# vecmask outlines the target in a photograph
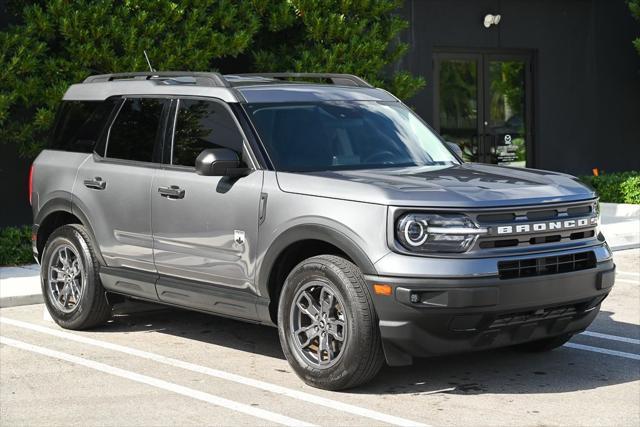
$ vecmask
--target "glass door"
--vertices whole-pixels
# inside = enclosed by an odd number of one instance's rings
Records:
[[[462,54],[436,54],[434,63],[435,89],[435,126],[445,140],[456,143],[461,147],[465,161],[525,167],[531,165],[530,101],[531,73],[530,59],[529,55],[481,53]]]
[[[481,128],[482,119],[481,102],[481,55],[447,55],[443,54],[437,56],[435,61],[436,91],[436,104],[435,127],[446,141],[455,143],[460,146],[465,161],[480,162]]]

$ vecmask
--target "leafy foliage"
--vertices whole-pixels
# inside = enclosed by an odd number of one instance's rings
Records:
[[[600,197],[600,202],[617,203],[623,203],[640,204],[640,171],[632,171],[630,172],[614,173],[597,176],[586,176],[581,178],[581,180],[596,189]]]
[[[633,17],[640,21],[640,0],[627,0],[628,5],[630,10]],[[640,36],[633,41],[634,46],[640,55]]]
[[[31,245],[31,226],[24,226],[22,227],[8,227],[0,230],[0,266],[25,264],[34,262]]]
[[[385,87],[403,98],[409,97],[424,85],[424,81],[405,72],[390,73],[388,67],[405,53],[407,46],[397,41],[398,35],[408,24],[393,13],[401,0],[333,0],[320,2],[312,0],[255,0],[238,2],[231,0],[157,0],[153,2],[138,0],[39,0],[10,3],[10,10],[21,22],[0,33],[0,141],[17,144],[22,155],[34,156],[42,147],[54,118],[56,106],[70,84],[81,81],[91,74],[146,70],[147,66],[142,52],[146,49],[156,69],[203,71],[218,69],[223,72],[233,60],[243,64],[243,71],[347,72],[360,75],[377,85]]]
[[[402,3],[397,0],[312,0],[292,0],[287,2],[261,1],[258,10],[260,15],[267,18],[267,31],[259,38],[254,51],[254,68],[261,70],[284,69],[293,71],[335,72],[357,74],[377,86],[385,86],[401,98],[407,98],[424,85],[424,81],[405,72],[396,72],[389,81],[383,78],[383,72],[388,65],[395,62],[406,53],[408,46],[397,41],[398,34],[408,26],[407,22],[393,13]],[[274,3],[279,6],[272,10]]]

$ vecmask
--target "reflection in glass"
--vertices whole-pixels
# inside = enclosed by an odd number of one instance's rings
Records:
[[[204,149],[223,148],[228,148],[240,154],[242,150],[242,137],[232,117],[221,103],[201,100],[180,100],[178,115],[176,121],[173,148],[173,165],[194,166],[197,157]]]
[[[478,141],[478,107],[477,103],[478,83],[477,61],[473,60],[462,60],[450,60],[442,61],[440,65],[439,84],[439,108],[440,132],[445,140],[457,143],[462,150],[464,161],[477,161]]]
[[[489,100],[488,123],[488,131],[495,136],[495,162],[501,164],[524,167],[526,162],[525,143],[525,62],[516,60],[514,61],[489,61],[489,70],[490,94]]]
[[[438,137],[408,107],[396,102],[358,101],[323,101],[296,103],[250,103],[246,108],[276,169],[289,172],[368,169],[413,166],[458,164],[457,160],[442,143]]]

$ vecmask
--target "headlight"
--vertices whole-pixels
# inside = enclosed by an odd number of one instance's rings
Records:
[[[399,218],[396,224],[396,236],[402,246],[412,252],[425,253],[445,252],[458,253],[467,251],[476,239],[478,235],[487,233],[487,229],[478,227],[469,217],[458,214],[432,214],[410,213]]]

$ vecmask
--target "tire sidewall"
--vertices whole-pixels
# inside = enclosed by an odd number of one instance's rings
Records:
[[[369,345],[363,338],[361,331],[364,321],[353,303],[353,297],[349,283],[343,272],[328,263],[318,260],[307,260],[294,268],[286,280],[280,298],[278,315],[279,335],[284,353],[291,366],[304,381],[318,387],[335,388],[337,384],[348,381],[357,369],[362,355],[362,351],[368,351]],[[294,347],[293,338],[291,331],[291,306],[299,289],[311,281],[317,281],[322,282],[332,290],[342,301],[347,322],[347,337],[339,360],[332,366],[325,368],[320,368],[310,365]]]
[[[83,323],[86,318],[90,315],[90,309],[94,300],[96,291],[94,262],[89,249],[87,243],[77,230],[70,227],[65,226],[53,232],[46,244],[43,252],[41,270],[41,286],[43,294],[43,298],[48,311],[56,323],[65,328],[74,328]],[[83,284],[85,288],[83,291],[79,302],[74,310],[68,313],[61,311],[52,300],[52,296],[48,288],[47,280],[51,259],[51,252],[63,244],[67,244],[74,247],[83,264],[85,277]]]

